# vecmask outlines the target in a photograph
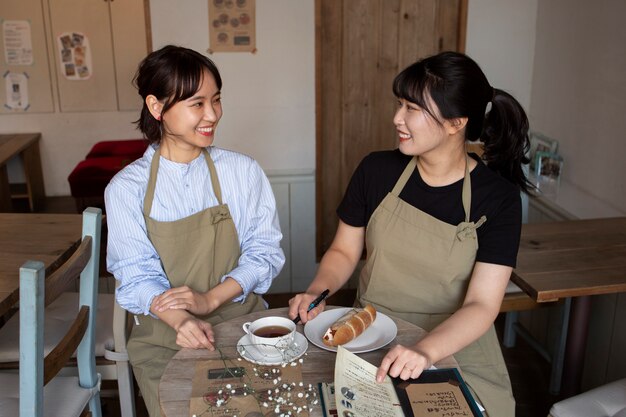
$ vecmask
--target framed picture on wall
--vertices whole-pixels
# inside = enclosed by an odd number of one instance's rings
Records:
[[[536,186],[544,195],[557,195],[559,188],[562,175],[563,165],[563,161],[562,157],[554,153],[540,151],[536,153],[535,162]]]
[[[558,145],[558,141],[536,132],[530,132],[530,152],[529,150],[530,167],[531,171],[536,169],[537,152],[545,152],[553,154],[557,153]]]

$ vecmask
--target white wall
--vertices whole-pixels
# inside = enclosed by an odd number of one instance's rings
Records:
[[[257,159],[263,168],[273,170],[295,169],[313,171],[315,164],[315,107],[314,0],[257,0],[256,5],[257,52],[253,54],[247,53],[215,53],[210,56],[216,63],[222,75],[224,84],[222,91],[224,114],[217,131],[216,145],[248,154]],[[155,49],[169,43],[182,45],[204,53],[208,48],[208,0],[151,0],[153,43]]]
[[[553,0],[539,2],[537,29],[537,41],[530,115],[536,129],[559,141],[559,152],[564,158],[564,181],[607,206],[599,215],[606,212],[618,215],[626,215],[626,170],[624,160],[626,153],[626,82],[624,77],[626,73],[626,27],[623,23],[623,18],[626,14],[626,2],[619,0],[608,0],[601,2],[590,2],[583,0]],[[576,207],[566,207],[574,212]]]
[[[216,145],[239,151],[251,155],[267,170],[280,170],[313,171],[315,165],[314,18],[313,0],[258,0],[257,5],[257,53],[216,53],[212,55],[223,76],[224,116],[217,131]],[[13,114],[0,116],[0,133],[42,132],[41,148],[46,194],[50,196],[70,194],[67,177],[75,165],[83,158],[94,143],[103,140],[141,137],[132,123],[138,116],[138,112],[56,113],[44,114]],[[153,47],[157,48],[169,43],[185,46],[203,52],[208,49],[208,11],[207,0],[151,0]],[[18,163],[12,162],[9,167],[11,182],[22,181]]]
[[[530,106],[530,101],[535,43],[535,32],[538,0],[468,0],[468,12],[466,53],[478,62],[493,87],[504,90],[516,97],[523,107],[528,110]]]

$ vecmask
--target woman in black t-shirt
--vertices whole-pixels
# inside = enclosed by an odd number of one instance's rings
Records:
[[[332,294],[345,284],[354,270],[366,245],[367,261],[360,275],[356,305],[372,304],[377,310],[409,321],[429,331],[428,335],[412,346],[395,346],[387,353],[378,370],[377,378],[380,382],[386,374],[404,379],[415,378],[434,363],[450,355],[454,355],[470,388],[489,416],[514,416],[514,402],[507,372],[493,327],[517,254],[521,225],[520,191],[529,187],[522,169],[528,144],[528,120],[519,103],[504,91],[492,88],[476,63],[462,53],[446,52],[419,61],[402,71],[394,80],[393,90],[398,99],[398,108],[393,120],[398,132],[399,146],[397,150],[372,153],[363,160],[354,174],[338,211],[340,219],[336,236],[322,260],[315,278],[306,292],[290,300],[290,317],[300,316],[305,324],[323,310],[323,304],[307,313],[310,302],[327,288]],[[484,145],[482,160],[465,152],[465,142],[480,139]]]

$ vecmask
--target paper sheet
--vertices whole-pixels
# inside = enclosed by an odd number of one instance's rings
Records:
[[[335,366],[335,394],[337,407],[340,417],[403,417],[401,406],[391,380],[387,375],[383,383],[378,384],[375,379],[377,367],[353,354],[339,345]]]

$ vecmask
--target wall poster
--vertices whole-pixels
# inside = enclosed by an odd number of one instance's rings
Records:
[[[8,71],[4,73],[6,97],[5,98],[5,107],[11,110],[21,110],[26,111],[30,107],[28,91],[28,77],[26,73],[17,73]]]
[[[210,44],[209,53],[218,52],[256,52],[256,29],[255,4],[256,0],[209,0],[209,28]]]
[[[67,32],[57,36],[57,43],[61,73],[69,80],[86,80],[91,77],[93,69],[92,65],[91,52],[87,36],[82,33],[76,32]]]
[[[2,32],[4,41],[5,61],[7,65],[33,65],[33,55],[31,29],[30,22],[26,20],[6,20],[2,22]]]

